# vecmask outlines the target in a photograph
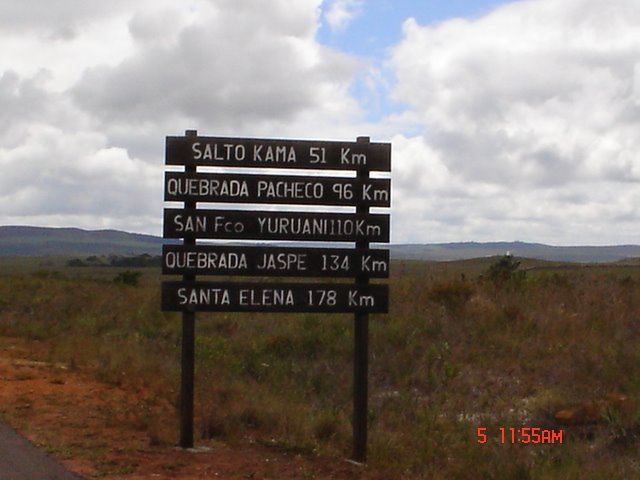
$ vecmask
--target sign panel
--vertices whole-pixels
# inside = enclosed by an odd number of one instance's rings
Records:
[[[253,312],[320,312],[345,313],[349,312],[372,313],[388,313],[388,286],[375,284],[367,285],[336,284],[286,283],[274,283],[266,285],[262,283],[194,282],[163,282],[161,299],[163,311],[182,311]]]
[[[389,250],[373,249],[362,250],[346,249],[299,248],[261,246],[181,245],[163,245],[162,273],[180,275],[277,276],[336,277],[352,277],[364,275],[370,278],[389,278]]]
[[[166,165],[188,165],[259,168],[275,168],[349,170],[364,169],[370,171],[391,171],[391,143],[369,143],[326,141],[314,141],[220,137],[178,136],[168,136],[166,140]]]
[[[258,175],[167,172],[165,176],[165,201],[227,202],[240,203],[327,205],[345,205],[349,206],[360,205],[372,207],[390,207],[390,179],[374,179],[360,180],[353,178],[306,176]]]
[[[178,209],[164,209],[164,238],[186,238],[272,240],[318,241],[351,242],[360,241],[375,242],[388,242],[390,237],[389,214],[360,214],[257,211]]]

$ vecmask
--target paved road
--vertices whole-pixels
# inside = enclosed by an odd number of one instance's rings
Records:
[[[9,427],[0,422],[0,480],[83,480],[78,476],[71,473]]]

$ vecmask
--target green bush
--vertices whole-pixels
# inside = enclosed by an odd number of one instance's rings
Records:
[[[512,255],[505,255],[490,266],[483,276],[485,278],[495,285],[499,286],[507,284],[520,284],[526,277],[526,271],[519,270],[521,262],[516,260]]]
[[[117,275],[113,278],[114,283],[121,283],[125,285],[136,286],[138,285],[141,276],[141,272],[128,270],[123,272],[122,272]]]

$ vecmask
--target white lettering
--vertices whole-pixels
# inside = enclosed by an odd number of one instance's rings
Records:
[[[184,216],[178,213],[173,219],[176,232],[197,232],[195,233],[205,232],[207,228],[207,220],[206,216],[202,216],[198,215],[194,216]]]
[[[312,199],[319,200],[323,198],[324,194],[324,188],[322,184],[311,182],[268,181],[260,180],[257,185],[257,194],[259,198],[286,199]]]
[[[214,232],[227,233],[241,233],[245,230],[245,225],[239,221],[235,222],[227,220],[225,216],[216,216],[214,219],[214,224],[213,228]]]
[[[270,288],[256,289],[253,288],[249,289],[239,289],[239,305],[244,306],[260,307],[267,306],[294,305],[294,297],[292,289],[268,289]]]
[[[212,288],[194,288],[180,287],[177,292],[179,299],[179,305],[230,305],[230,297],[228,289]]]
[[[208,270],[212,272],[219,270],[245,270],[248,268],[246,255],[243,253],[239,254],[234,252],[219,252],[193,251],[170,251],[165,254],[164,263],[166,268],[172,270],[180,269],[201,270]]]
[[[326,236],[337,238],[358,236],[361,237],[379,237],[382,233],[382,228],[378,225],[367,225],[365,219],[355,219],[315,218],[281,217],[258,217],[259,233],[263,234],[283,236],[286,235],[300,235],[310,237]]]
[[[307,259],[307,254],[283,253],[274,254],[268,253],[263,255],[257,265],[258,270],[264,270],[305,271],[307,267],[306,263]]]
[[[256,162],[283,163],[295,163],[297,160],[295,150],[291,145],[290,147],[279,145],[281,146],[263,145],[255,145],[253,152],[253,161]]]
[[[200,149],[200,145],[202,145],[198,142],[196,142],[192,144],[193,159],[197,160],[201,159],[203,154],[201,150]]]
[[[195,178],[180,177],[176,178],[170,178],[167,183],[167,192],[172,196],[191,196],[232,198],[241,197],[249,197],[249,189],[246,181],[241,181],[233,179],[201,178],[202,177]]]
[[[194,160],[204,160],[227,161],[242,162],[246,157],[246,149],[244,145],[239,144],[227,143],[223,144],[194,142],[191,147]]]

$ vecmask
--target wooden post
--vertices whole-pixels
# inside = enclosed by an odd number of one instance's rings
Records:
[[[357,312],[354,316],[354,367],[353,390],[353,460],[360,463],[365,463],[367,458],[368,414],[368,336],[369,314]],[[358,184],[369,179],[369,168],[360,166],[357,172]],[[356,279],[356,285],[360,286],[369,284],[368,275],[358,275]],[[369,214],[369,207],[360,203],[356,208],[356,214]],[[361,240],[356,242],[356,249],[369,249],[369,241]],[[357,143],[370,143],[370,137],[357,137]]]
[[[182,317],[181,373],[180,416],[180,448],[193,448],[194,444],[193,423],[194,425],[194,383],[195,361],[195,312],[184,311]],[[194,282],[197,276],[189,274],[190,275],[183,275],[183,282]],[[192,209],[196,208],[196,201],[185,201],[185,208]],[[196,244],[196,239],[185,239],[183,241],[184,246],[191,246]],[[185,172],[189,173],[193,173],[197,170],[196,166],[190,165],[185,167]],[[197,131],[193,130],[186,130],[184,136],[197,136]]]

